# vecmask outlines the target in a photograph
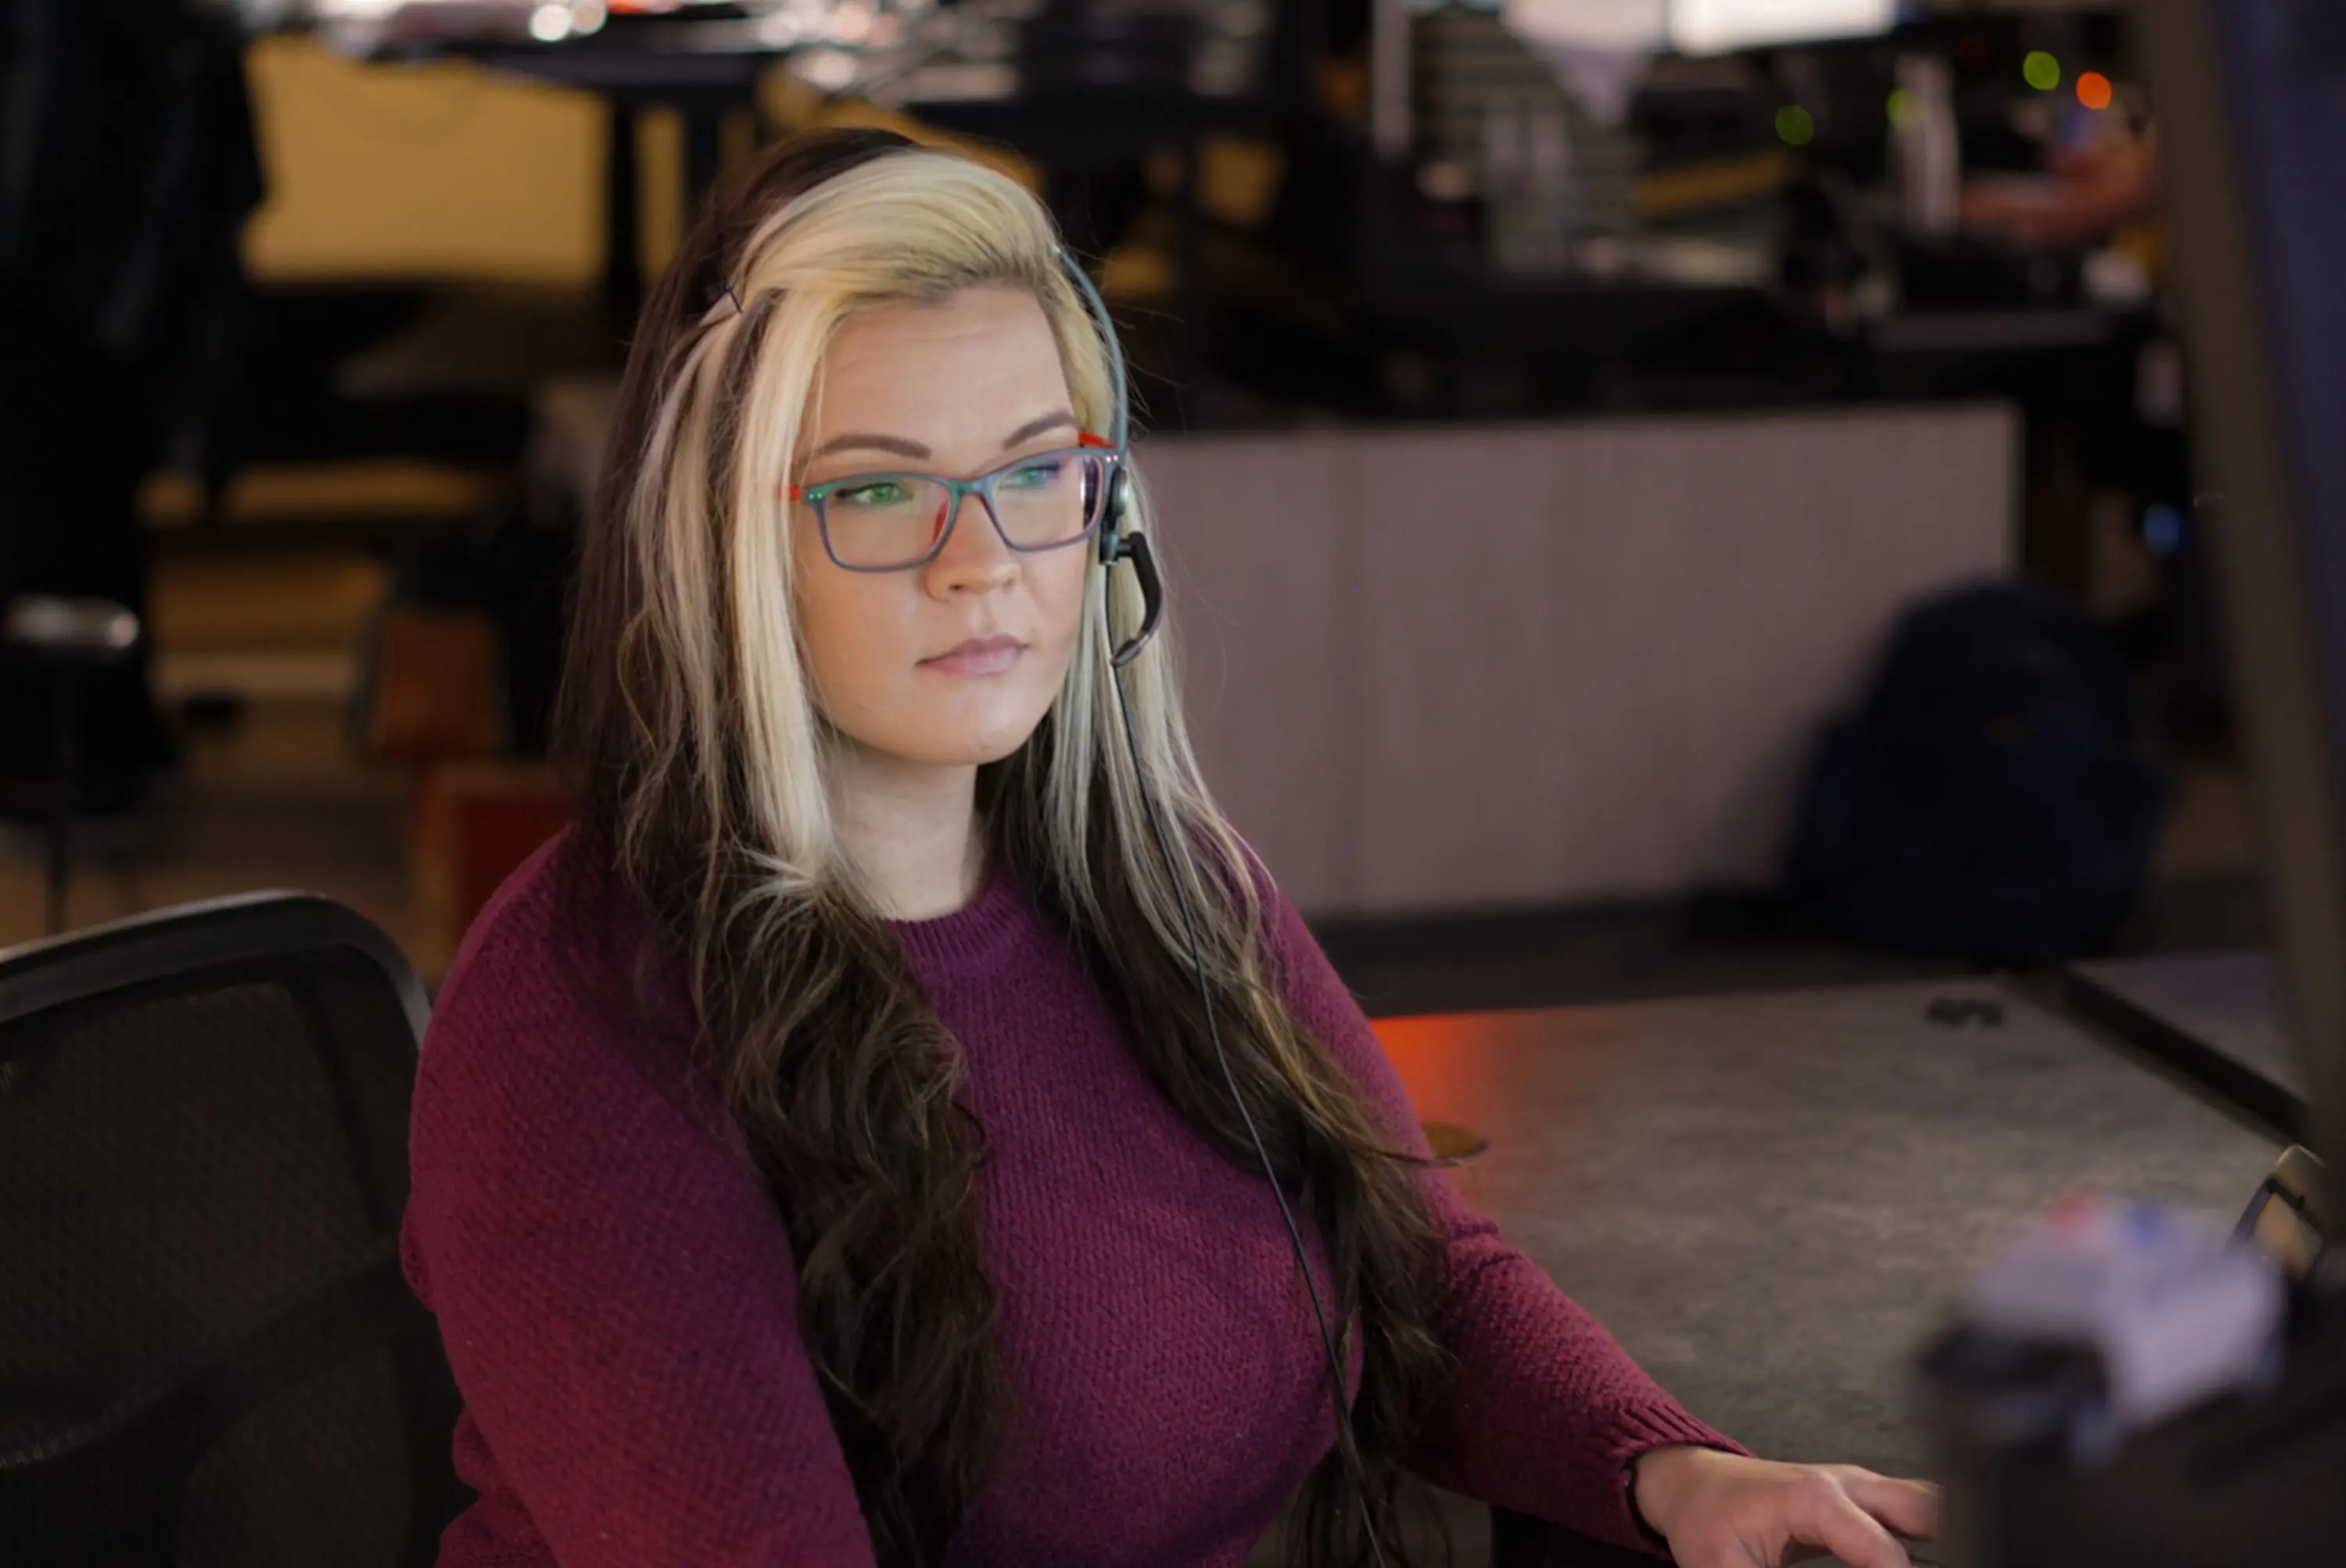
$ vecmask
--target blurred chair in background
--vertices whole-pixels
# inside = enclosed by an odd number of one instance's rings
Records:
[[[53,936],[64,931],[75,820],[82,809],[81,759],[87,742],[83,731],[82,692],[85,681],[135,657],[143,634],[138,617],[123,606],[107,601],[28,595],[6,602],[0,622],[0,647],[11,659],[46,671],[51,677],[52,736],[46,790],[51,810],[46,848],[47,930]]]

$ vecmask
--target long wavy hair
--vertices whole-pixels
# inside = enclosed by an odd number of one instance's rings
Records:
[[[960,1054],[842,850],[827,783],[830,746],[794,628],[791,555],[776,513],[827,343],[847,316],[875,302],[937,300],[974,283],[1030,289],[1050,321],[1079,419],[1102,430],[1111,413],[1107,350],[1060,264],[1050,219],[1023,187],[972,160],[884,132],[832,130],[787,140],[718,194],[648,302],[622,383],[613,435],[584,544],[555,738],[585,835],[607,855],[688,974],[704,1054],[792,1244],[802,1333],[882,1565],[932,1564],[985,1477],[1008,1400],[975,1196],[984,1131],[959,1102]],[[1281,1182],[1324,1239],[1337,1328],[1363,1357],[1354,1413],[1358,1480],[1389,1543],[1400,1465],[1441,1364],[1432,1330],[1436,1246],[1409,1160],[1375,1125],[1353,1083],[1282,1005],[1266,953],[1264,900],[1244,850],[1198,780],[1161,636],[1125,673],[1139,763],[1126,748],[1105,638],[1137,607],[1124,573],[1093,572],[1073,666],[1046,718],[1018,752],[979,771],[985,838],[1096,975],[1156,1085],[1218,1152],[1251,1169],[1256,1158],[1212,1054],[1179,904],[1195,911],[1205,975],[1234,1072]],[[1341,1443],[1308,1481],[1288,1526],[1290,1561],[1317,1566],[1361,1560],[1352,1462]],[[1142,791],[1158,799],[1181,856],[1168,866],[1152,840]]]

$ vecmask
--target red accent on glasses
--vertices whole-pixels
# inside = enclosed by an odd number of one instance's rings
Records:
[[[1088,448],[1113,449],[1116,444],[1112,440],[1086,432],[1078,432],[1078,446]]]

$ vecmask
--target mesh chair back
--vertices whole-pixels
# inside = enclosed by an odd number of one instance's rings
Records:
[[[432,1320],[398,1276],[395,1233],[406,1195],[406,1117],[425,1004],[413,972],[383,933],[341,905],[300,895],[263,894],[182,908],[0,954],[0,1564],[153,1564],[159,1568],[393,1568],[433,1562],[439,1531],[463,1502],[447,1465],[456,1404]]]

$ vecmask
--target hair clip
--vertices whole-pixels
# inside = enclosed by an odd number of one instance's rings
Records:
[[[702,325],[712,324],[721,319],[726,319],[723,313],[725,305],[730,304],[732,317],[738,317],[745,313],[740,298],[729,280],[721,282],[719,291],[710,301],[702,317]]]

